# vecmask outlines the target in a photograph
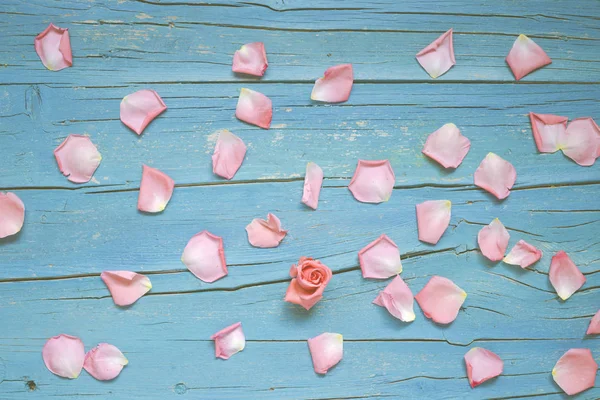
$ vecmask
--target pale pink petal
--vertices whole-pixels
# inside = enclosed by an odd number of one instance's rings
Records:
[[[449,279],[438,276],[433,276],[419,293],[415,297],[425,316],[440,324],[449,324],[455,320],[462,305],[467,297],[467,293],[455,284]]]
[[[364,278],[381,279],[386,279],[402,272],[402,268],[400,252],[396,244],[386,235],[382,234],[379,238],[369,244],[358,253],[361,270]]]
[[[140,135],[152,120],[167,109],[166,105],[158,94],[153,90],[144,89],[133,93],[124,97],[120,105],[120,118],[123,123],[136,133]]]
[[[134,303],[151,289],[152,285],[149,278],[143,275],[129,271],[105,271],[101,273],[101,278],[109,290],[115,304],[119,306],[127,306]]]
[[[493,153],[488,153],[477,169],[474,174],[474,184],[486,190],[501,200],[507,197],[516,180],[516,171],[512,164]]]
[[[415,319],[414,306],[414,297],[411,290],[398,274],[376,298],[373,303],[381,307],[385,307],[392,316],[405,322],[410,322]]]
[[[16,234],[21,230],[24,222],[25,208],[23,203],[18,196],[11,192],[4,193],[0,192],[0,239]]]
[[[198,278],[205,282],[211,283],[227,275],[228,274],[223,245],[223,241],[221,237],[214,235],[205,230],[193,236],[189,241],[184,250],[181,260],[192,273]]]
[[[542,256],[542,252],[540,250],[524,241],[525,240],[519,240],[513,247],[510,251],[509,254],[504,257],[503,262],[512,265],[517,265],[522,267],[520,268],[526,268],[538,261]]]
[[[473,388],[488,380],[501,374],[503,370],[503,362],[498,355],[486,349],[478,347],[474,347],[465,354],[464,358],[467,370],[468,379],[471,387]]]
[[[429,135],[422,151],[422,153],[435,160],[445,168],[457,168],[462,162],[470,148],[470,143],[469,139],[462,135],[454,123],[448,123]]]
[[[388,160],[359,160],[353,177],[348,187],[357,201],[368,203],[379,203],[388,201],[391,196],[395,181],[395,174]]]
[[[551,63],[552,61],[540,46],[526,36],[521,33],[514,43],[506,59],[506,61],[510,68],[514,76],[517,81],[535,70]]]
[[[96,347],[91,349],[85,356],[85,360],[83,366],[88,373],[98,380],[111,380],[116,378],[120,373],[124,366],[128,364],[128,360],[127,359],[118,348],[113,345],[105,343],[100,343]]]
[[[157,169],[143,165],[143,170],[138,199],[138,210],[150,213],[155,213],[162,212],[166,207],[172,195],[174,187],[174,182],[169,176]]]
[[[42,353],[43,359],[46,366],[52,373],[65,378],[74,379],[78,377],[83,367],[85,354],[83,342],[77,337],[63,334],[48,339],[43,348]]]
[[[598,310],[598,311],[592,318],[586,332],[587,335],[591,335],[600,334],[600,310]]]
[[[562,146],[562,150],[565,155],[570,158],[578,164],[584,166],[590,166],[594,164],[596,159],[600,156],[600,129],[596,124],[592,118],[578,118],[570,122],[566,130],[566,143]]]
[[[251,223],[246,226],[246,230],[248,235],[248,240],[252,246],[262,248],[268,248],[277,247],[286,235],[288,230],[282,230],[280,220],[274,214],[268,213],[267,220],[257,219],[259,218],[253,219]]]
[[[72,54],[69,33],[67,28],[59,28],[51,23],[43,32],[36,36],[34,43],[35,49],[43,64],[46,68],[52,71],[57,71],[72,66]]]
[[[590,349],[584,348],[575,348],[567,351],[558,361],[552,371],[552,375],[554,380],[566,394],[573,395],[593,387],[595,384],[595,380],[598,369],[598,365],[595,361]]]
[[[450,68],[456,64],[453,48],[453,31],[451,28],[422,50],[416,55],[416,59],[426,72],[434,79],[446,73]]]
[[[348,100],[352,89],[353,81],[353,70],[351,64],[342,64],[328,68],[325,72],[323,77],[317,79],[313,88],[311,95],[311,100],[332,103],[344,102]]]
[[[235,114],[237,118],[243,121],[260,127],[265,129],[269,129],[272,119],[272,103],[270,99],[263,94],[243,87],[240,92]]]
[[[96,147],[88,136],[71,134],[53,151],[60,171],[72,182],[77,183],[82,183],[89,182],[100,163],[102,158]]]
[[[246,146],[242,140],[228,130],[221,130],[218,138],[212,158],[213,168],[213,173],[227,179],[232,179],[240,167],[244,159],[246,152]]]
[[[325,332],[313,338],[308,339],[308,344],[312,359],[315,372],[319,374],[326,374],[330,369],[341,361],[343,357],[343,338],[342,334]]]
[[[430,200],[416,205],[416,209],[418,230],[418,236],[419,240],[427,243],[434,244],[438,242],[448,226],[451,216],[451,202],[447,200]]]
[[[303,190],[302,203],[313,209],[317,209],[319,197],[323,180],[323,172],[321,168],[316,164],[312,162],[308,162],[306,167],[306,171]]]
[[[217,358],[228,359],[233,355],[241,351],[245,348],[245,336],[240,322],[239,322],[225,328],[211,336],[211,338],[215,343],[215,355]]]
[[[233,58],[232,71],[237,73],[241,73],[259,76],[263,76],[268,66],[268,63],[264,43],[260,42],[244,44],[240,49],[236,51]]]
[[[480,230],[478,234],[478,245],[483,255],[492,261],[498,261],[503,259],[507,248],[510,236],[507,230],[497,217],[491,223]]]
[[[564,251],[558,251],[552,258],[549,273],[549,278],[552,285],[561,299],[566,300],[580,288],[581,288],[586,281],[585,277],[569,257]]]
[[[566,143],[566,130],[568,118],[549,114],[537,114],[530,111],[530,121],[535,142],[539,152],[546,153],[553,153],[562,148]]]

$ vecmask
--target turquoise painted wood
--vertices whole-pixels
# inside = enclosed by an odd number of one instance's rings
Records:
[[[27,206],[26,221],[21,234],[0,241],[0,399],[102,398],[113,399],[467,399],[566,398],[550,375],[556,360],[571,347],[588,347],[600,363],[600,338],[583,336],[590,319],[600,306],[600,166],[580,167],[560,154],[537,154],[527,115],[530,111],[600,119],[600,4],[596,1],[408,1],[260,0],[248,1],[146,0],[4,0],[0,6],[0,188],[16,192]],[[356,252],[384,232],[401,247],[405,279],[415,293],[435,274],[449,277],[469,293],[457,320],[447,328],[432,323],[419,311],[413,324],[402,323],[370,303],[388,282],[362,279]],[[43,365],[40,351],[46,339],[62,332],[80,336],[88,349],[100,342],[114,343],[131,361],[117,380],[98,383],[85,372],[74,382],[53,376]],[[476,246],[477,231],[498,216],[511,232],[510,247],[522,238],[543,250],[545,256],[529,271],[485,260]],[[224,238],[229,276],[210,285],[195,279],[178,260],[189,237],[205,228]],[[283,301],[290,265],[303,255],[319,258],[335,271],[322,301],[309,312]],[[102,164],[89,184],[73,185],[59,173],[51,151],[70,133],[88,134],[103,154]],[[358,159],[390,159],[397,177],[391,201],[378,205],[356,203],[347,189]],[[428,134],[447,122],[455,122],[473,145],[458,170],[447,173],[420,153]],[[121,97],[143,87],[157,90],[169,108],[139,137],[122,125],[118,115]],[[519,177],[510,197],[500,202],[473,185],[473,171],[490,150],[514,163]],[[75,66],[56,73],[45,70],[33,49],[33,38],[51,22],[70,29]],[[142,163],[162,169],[176,180],[175,194],[164,213],[154,216],[137,213],[136,206]],[[313,81],[329,66],[344,62],[353,62],[356,80],[349,102],[330,106],[309,101]],[[116,308],[99,276],[102,270],[126,269],[149,274],[153,290],[130,308]],[[212,175],[210,160],[218,129],[228,128],[246,141],[249,151],[241,169],[230,182]],[[428,199],[449,199],[453,203],[451,225],[436,247],[418,242],[414,205]],[[515,83],[504,59],[518,33],[526,33],[547,51],[554,63]],[[452,26],[457,65],[437,80],[431,80],[414,60],[415,53]],[[549,260],[557,250],[566,250],[588,279],[584,287],[566,302],[559,300],[548,280]],[[273,127],[268,131],[245,125],[233,117],[240,88],[260,90],[274,101]],[[314,373],[305,339],[326,331],[344,334],[344,360],[323,378]],[[473,346],[486,347],[504,358],[503,375],[474,389],[469,388],[462,356]],[[241,44],[264,40],[271,66],[262,80],[236,76],[230,70],[232,54]],[[244,226],[271,211],[278,215],[289,234],[277,249],[254,249],[247,243]],[[247,349],[226,361],[215,359],[211,333],[240,320],[247,337]],[[326,173],[318,211],[309,210],[300,203],[306,162],[315,160]],[[600,399],[600,384],[574,398]]]

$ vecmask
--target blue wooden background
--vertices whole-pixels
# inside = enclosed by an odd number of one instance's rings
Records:
[[[600,340],[583,336],[590,319],[600,306],[600,166],[580,167],[561,154],[537,154],[527,115],[529,111],[600,119],[600,1],[573,1],[275,0],[1,0],[0,15],[0,189],[17,192],[27,207],[25,226],[19,235],[0,241],[0,399],[347,399],[564,398],[549,371],[569,347],[589,347],[600,362]],[[388,282],[361,279],[356,252],[384,232],[398,244],[403,256],[404,278],[416,294],[434,273],[451,278],[470,294],[456,321],[446,328],[432,323],[416,307],[417,320],[407,325],[370,303]],[[53,376],[42,363],[41,350],[46,338],[63,332],[81,337],[87,348],[106,341],[121,348],[131,362],[115,381],[99,383],[85,372],[74,382]],[[510,247],[521,238],[542,249],[545,255],[532,271],[486,261],[477,249],[476,232],[498,216],[511,233]],[[210,285],[194,278],[178,260],[189,238],[204,228],[224,238],[230,275]],[[322,301],[309,312],[282,300],[289,281],[289,266],[301,256],[318,257],[335,271]],[[104,158],[91,183],[74,186],[57,170],[52,151],[70,133],[89,134]],[[381,205],[358,204],[346,189],[358,159],[390,159],[398,180],[390,201]],[[471,150],[458,170],[446,173],[420,153],[428,134],[448,122],[454,122],[472,142]],[[119,103],[123,96],[141,88],[156,89],[169,107],[139,138],[119,121]],[[490,150],[514,163],[519,177],[510,197],[501,203],[473,185],[473,171]],[[143,215],[135,210],[142,162],[168,173],[177,183],[172,201],[161,215]],[[33,40],[50,22],[69,28],[75,66],[59,72],[46,71],[34,51]],[[101,270],[128,269],[148,274],[155,288],[131,308],[116,308],[99,276]],[[309,100],[312,84],[328,66],[352,62],[356,78],[350,101],[339,105],[319,105]],[[428,199],[449,199],[453,203],[451,225],[436,247],[417,241],[415,204]],[[230,129],[248,144],[247,160],[231,182],[212,175],[210,157],[220,128]],[[503,60],[519,33],[527,34],[547,51],[554,63],[516,83]],[[413,55],[452,26],[457,65],[438,80],[430,80]],[[559,300],[548,280],[549,259],[557,250],[565,250],[588,278],[585,286],[565,303]],[[273,99],[273,126],[268,131],[245,125],[233,117],[238,94],[242,86],[261,91]],[[314,374],[305,340],[326,330],[344,334],[344,360],[324,377]],[[463,356],[474,345],[494,350],[505,362],[504,375],[472,390],[466,378]],[[265,41],[270,67],[261,81],[232,75],[230,67],[234,50],[249,41]],[[265,217],[269,211],[280,217],[289,234],[277,249],[255,249],[248,244],[244,227],[254,217]],[[227,361],[215,359],[210,334],[241,320],[247,337],[247,349]],[[306,162],[316,161],[326,173],[318,211],[311,211],[300,203]],[[576,398],[600,399],[600,383]]]

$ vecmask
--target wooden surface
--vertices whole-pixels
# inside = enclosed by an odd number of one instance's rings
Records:
[[[0,399],[347,399],[564,398],[549,374],[557,359],[571,347],[588,347],[600,363],[600,339],[584,336],[589,320],[600,306],[600,166],[580,167],[560,154],[537,154],[529,126],[528,111],[600,119],[600,1],[532,1],[314,0],[197,1],[193,0],[2,0],[0,14],[0,189],[17,192],[27,207],[25,226],[19,235],[0,241]],[[361,279],[356,252],[384,232],[398,244],[403,256],[404,278],[416,294],[433,274],[449,277],[469,293],[457,320],[447,328],[431,323],[416,306],[417,320],[406,325],[370,303],[387,282]],[[131,362],[114,382],[98,382],[85,372],[75,381],[58,378],[45,369],[40,353],[46,338],[63,332],[80,336],[88,348],[105,341],[121,348]],[[511,232],[510,247],[521,238],[542,249],[545,255],[532,271],[486,261],[477,249],[476,232],[498,216]],[[178,260],[189,237],[205,229],[224,237],[229,276],[210,285],[194,278]],[[289,266],[303,255],[319,258],[335,271],[322,301],[309,312],[282,301],[289,279]],[[92,183],[71,185],[58,171],[51,151],[70,133],[89,134],[104,157]],[[390,201],[379,205],[357,203],[346,189],[358,159],[390,159],[398,180]],[[471,150],[458,170],[446,173],[420,153],[427,135],[447,122],[454,122],[472,142]],[[119,121],[120,98],[140,88],[156,89],[169,107],[139,138]],[[178,183],[168,209],[159,215],[143,215],[135,210],[142,163],[162,169]],[[473,171],[490,150],[512,162],[519,175],[510,197],[501,203],[473,185]],[[46,71],[33,49],[33,38],[51,22],[70,30],[75,66],[59,72]],[[134,305],[123,310],[115,306],[99,276],[101,270],[127,269],[149,274],[154,289]],[[310,102],[312,83],[330,65],[352,62],[356,80],[349,102],[331,106]],[[548,52],[554,63],[515,84],[504,59],[518,33],[526,33]],[[212,174],[210,157],[220,128],[228,128],[248,143],[247,159],[233,180],[225,182]],[[452,200],[452,224],[436,247],[418,242],[414,204],[431,199]],[[415,53],[452,26],[457,65],[438,80],[431,80],[414,59]],[[551,255],[564,249],[586,276],[588,283],[567,302],[559,301],[547,278]],[[266,131],[237,122],[233,113],[241,87],[259,90],[274,100],[273,129]],[[324,377],[314,374],[305,340],[326,330],[344,334],[344,360]],[[504,375],[473,390],[468,384],[462,355],[475,345],[495,351],[505,361]],[[242,43],[265,41],[270,66],[261,81],[232,75],[230,68],[233,53]],[[270,212],[278,214],[289,234],[277,249],[255,249],[248,244],[244,228],[251,219]],[[211,334],[239,319],[248,338],[246,349],[227,361],[215,360]],[[318,211],[307,210],[300,202],[305,163],[316,161],[326,173]],[[600,399],[600,383],[575,398]]]

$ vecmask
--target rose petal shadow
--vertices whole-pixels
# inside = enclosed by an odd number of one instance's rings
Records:
[[[21,235],[21,233],[25,227],[25,224],[23,224],[23,226],[20,231],[16,233],[13,235],[8,236],[4,238],[0,238],[0,246],[7,244],[6,245],[13,243],[17,241]]]
[[[484,256],[478,248],[479,251],[477,252],[478,256],[478,257],[482,262],[482,263],[491,268],[496,266],[502,263],[502,260],[497,261],[493,261]]]
[[[458,168],[444,168],[441,164],[429,157],[424,154],[421,153],[422,157],[426,159],[427,163],[434,166],[442,176],[447,176],[453,173]]]
[[[401,320],[396,318],[389,313],[385,307],[381,307],[374,304],[372,306],[377,308],[387,316],[382,318],[382,322],[387,326],[396,330],[399,330],[409,328],[414,321],[409,322],[405,322]]]
[[[242,79],[251,80],[252,82],[250,83],[254,83],[259,81],[267,75],[267,71],[264,72],[266,73],[262,76],[255,76],[255,75],[238,72],[233,72],[232,70],[232,76]]]

